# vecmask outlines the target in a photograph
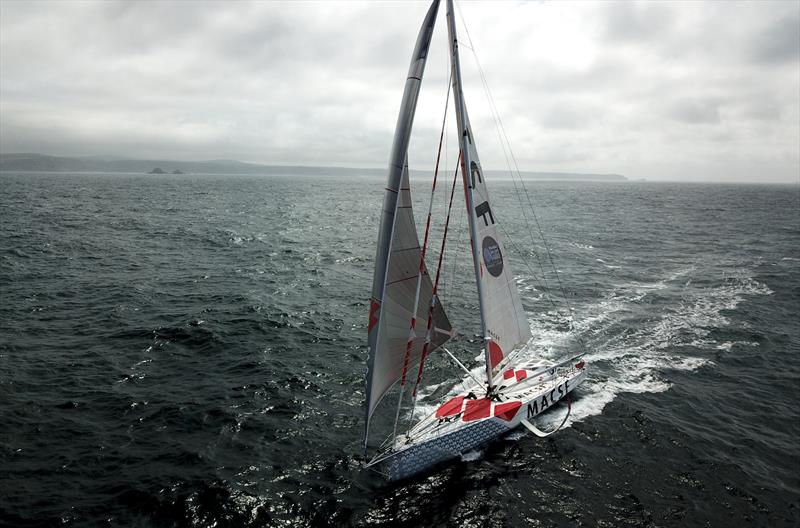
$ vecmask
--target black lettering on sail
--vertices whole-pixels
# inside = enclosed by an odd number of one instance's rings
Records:
[[[483,183],[481,173],[479,168],[476,162],[472,161],[471,164],[472,187],[475,188],[476,182],[476,177],[478,182]]]
[[[491,220],[491,225],[495,223],[488,201],[486,201],[475,207],[475,212],[477,217],[482,217],[485,223],[485,226],[488,226]]]

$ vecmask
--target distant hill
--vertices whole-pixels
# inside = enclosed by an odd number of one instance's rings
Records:
[[[622,175],[616,174],[575,173],[559,172],[542,172],[520,171],[520,175],[525,179],[552,180],[598,181],[628,181],[628,178]],[[512,174],[508,171],[486,170],[485,174],[493,179],[510,179]]]
[[[82,172],[149,173],[158,167],[166,173],[170,173],[219,174],[240,174],[267,175],[271,174],[336,175],[342,174],[357,175],[377,175],[383,173],[385,169],[270,165],[253,164],[232,160],[181,161],[157,159],[111,159],[99,156],[83,157],[68,157],[52,156],[34,153],[10,153],[0,155],[0,171],[55,172]]]
[[[151,160],[116,158],[104,156],[72,157],[52,156],[34,153],[10,153],[0,155],[0,171],[47,172],[75,172],[150,173],[156,168],[162,169],[166,178],[167,173],[279,175],[326,175],[373,176],[377,177],[385,175],[386,168],[360,168],[272,165],[255,164],[225,159],[201,161]],[[557,172],[521,172],[522,177],[528,179],[615,181],[623,181],[628,180],[623,175],[611,174],[561,173]],[[510,173],[501,171],[486,170],[487,174],[497,178],[510,178]],[[429,171],[413,170],[412,176],[430,175]]]

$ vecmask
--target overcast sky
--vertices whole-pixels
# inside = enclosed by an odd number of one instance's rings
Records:
[[[111,155],[188,160],[226,158],[262,163],[382,167],[386,165],[410,54],[428,3],[408,2],[72,2],[21,2],[0,0],[0,151],[69,155]],[[523,170],[620,173],[635,179],[800,182],[800,1],[769,2],[462,2],[460,10],[519,164]],[[448,76],[444,14],[441,10],[417,115],[410,159],[413,166],[425,169],[434,159]],[[484,168],[507,167],[466,34],[461,26],[466,99]],[[452,159],[455,135],[448,136]]]

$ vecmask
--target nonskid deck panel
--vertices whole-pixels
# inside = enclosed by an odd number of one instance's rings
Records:
[[[485,420],[414,446],[400,452],[386,461],[386,470],[389,480],[399,480],[416,474],[439,463],[459,456],[503,434],[512,428],[494,420]]]

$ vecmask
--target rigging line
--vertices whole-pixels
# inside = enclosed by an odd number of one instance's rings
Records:
[[[516,197],[519,202],[527,230],[530,236],[532,245],[532,253],[538,264],[541,274],[541,281],[545,284],[541,291],[550,299],[550,289],[547,279],[547,274],[544,269],[544,265],[535,249],[536,244],[527,214],[526,208],[522,202],[521,194],[516,182],[509,158],[510,141],[507,148],[500,131],[500,127],[499,123],[500,117],[499,113],[491,95],[488,82],[478,59],[477,54],[472,46],[466,46],[471,50],[480,74],[483,89],[490,107],[490,111],[498,138],[514,188]],[[462,14],[459,9],[459,14],[469,42],[472,44],[471,37]],[[537,273],[531,270],[534,280],[541,286],[542,284],[537,277]],[[510,234],[506,233],[508,238],[511,239]],[[520,252],[524,259],[525,253]]]
[[[475,381],[478,387],[482,386],[482,382],[475,377],[470,370],[466,368],[462,362],[445,347],[442,347],[442,349],[456,364],[459,367],[474,381]]]
[[[458,257],[461,253],[464,241],[463,232],[464,209],[458,208],[459,214],[459,218],[457,227],[454,232],[456,233],[455,238],[455,248],[452,252],[453,258],[449,259],[453,262],[451,263],[449,277],[447,271],[447,266],[444,264],[444,272],[442,275],[442,291],[444,292],[446,287],[450,288],[447,292],[456,291],[456,270],[458,261]],[[453,173],[453,181],[452,185],[456,185],[456,181],[458,178],[459,161],[456,164],[456,169]],[[458,159],[460,160],[460,150]],[[453,294],[449,292],[448,296]],[[444,198],[447,199],[446,193]]]
[[[457,235],[455,240],[456,244],[454,252],[453,251],[454,258],[452,258],[452,265],[450,266],[449,283],[455,289],[458,264],[458,255],[462,255],[462,249],[464,245],[465,236],[463,236],[464,231],[463,227],[464,221],[465,209],[461,208],[458,208],[459,214],[458,226],[455,232],[462,235],[461,236]],[[454,174],[454,178],[458,178],[458,170]],[[445,270],[444,279],[447,279],[447,273]]]
[[[409,326],[409,333],[404,356],[402,374],[394,426],[393,435],[396,439],[397,427],[405,388],[410,356],[414,346],[414,340],[416,336],[416,323],[423,275],[425,274],[425,258],[427,250],[431,224],[431,220],[442,149],[450,92],[449,86],[448,88],[437,153],[436,163],[432,183],[423,242],[421,249],[417,273],[417,280],[414,305]]]
[[[446,178],[449,173],[449,167],[448,163],[449,159],[449,127],[444,126],[445,138],[445,142],[444,173]],[[442,293],[439,297],[443,310],[446,306],[442,299],[447,299],[448,301],[447,309],[445,312],[449,311],[449,291],[447,288],[449,284],[444,276],[442,283],[441,290]],[[445,67],[447,72],[448,84],[447,89],[449,94],[452,87],[452,70],[449,68],[449,64],[445,63]],[[444,210],[447,206],[447,198],[446,186],[445,190],[442,194],[442,207]],[[449,185],[449,181],[445,179],[445,183]]]
[[[548,299],[550,296],[550,287],[547,280],[547,274],[541,259],[536,249],[537,244],[534,238],[532,229],[528,217],[527,210],[522,201],[522,197],[508,159],[504,145],[503,151],[506,158],[506,162],[514,189],[514,193],[519,203],[531,242],[531,251],[536,261],[541,273],[541,280],[544,286],[543,290]],[[499,127],[494,112],[492,114],[498,136],[502,145],[503,141],[500,135]],[[535,271],[533,275],[538,282]]]
[[[501,229],[517,253],[525,255],[523,251],[511,236],[504,226],[500,225]],[[522,261],[530,272],[533,278],[536,282],[538,286],[542,287],[542,283],[538,281],[535,270],[531,266],[528,260],[523,257]],[[546,297],[548,302],[557,310],[559,309],[557,305],[550,295],[548,295],[547,290],[542,290]]]
[[[447,269],[445,266],[444,281],[443,287],[448,284],[451,288],[456,288],[456,265],[463,246],[463,237],[458,235],[463,233],[463,209],[459,208],[459,217],[458,226],[455,232],[456,234],[455,243],[456,241],[455,251],[453,254],[451,270],[450,269],[449,281],[447,275]],[[453,185],[455,185],[458,178],[458,168],[460,164],[461,154],[459,148],[459,155],[456,165],[456,169],[453,174]],[[448,130],[448,138],[449,136],[449,128]]]
[[[412,394],[416,398],[417,389],[421,380],[425,359],[427,355],[432,333],[433,312],[438,291],[445,248],[449,225],[450,215],[457,179],[454,178],[451,191],[447,214],[445,221],[441,247],[438,260],[435,279],[433,287],[428,317],[428,323],[426,339],[420,359],[417,379]],[[459,165],[461,160],[462,156],[460,151],[459,156]],[[457,165],[456,171],[459,170]]]
[[[505,364],[506,366],[512,363],[517,356],[524,350],[528,348],[526,342],[526,346],[520,347],[512,351],[505,359]],[[522,254],[521,247],[520,249],[512,237],[509,234],[502,225],[500,227],[514,248],[518,253]],[[547,301],[552,306],[556,313],[561,314],[562,311],[547,292],[543,292]],[[523,258],[522,261],[524,263],[535,279],[536,275],[529,262]],[[540,287],[541,283],[539,283]]]
[[[443,174],[445,186],[444,185],[445,190],[450,182],[446,179],[449,172],[448,167],[449,151],[448,153],[449,143],[449,130],[446,126],[446,124],[443,120],[441,133],[444,140],[444,147]],[[447,64],[445,62],[445,70],[447,73],[446,77],[447,81],[445,108],[445,117],[449,106],[449,99],[452,81],[452,71],[447,68]],[[442,207],[445,207],[447,202],[447,195],[446,190],[442,193]],[[440,297],[440,303],[443,309],[446,308]],[[438,161],[438,154],[437,156],[437,163]],[[444,286],[442,290],[444,293]]]
[[[429,348],[431,341],[434,310],[437,297],[438,288],[441,275],[443,260],[449,225],[450,216],[456,184],[457,178],[454,177],[445,221],[441,247],[438,260],[436,274],[431,297],[428,314],[428,321],[425,341],[420,358],[417,376],[412,392],[412,408],[409,427],[413,421],[414,412],[416,404],[418,388],[422,378],[425,360],[429,352]],[[456,175],[459,170],[462,158],[462,153],[460,150],[459,155],[459,160],[455,167]]]
[[[467,27],[462,14],[459,9],[459,16],[460,16],[478,68],[481,77],[486,88],[490,103],[497,115],[501,130],[509,149],[514,166],[534,218],[540,236],[544,245],[548,259],[556,277],[564,302],[567,307],[570,317],[570,326],[571,330],[575,331],[575,321],[574,312],[568,298],[564,287],[557,269],[554,263],[550,249],[542,230],[538,217],[535,212],[531,199],[520,173],[519,166],[498,111],[484,74],[476,53]],[[577,335],[580,346],[585,352],[585,345],[581,336]]]
[[[555,275],[561,294],[570,316],[570,326],[571,330],[575,331],[575,314],[557,268],[555,265],[550,247],[544,234],[529,193],[521,176],[516,158],[512,149],[511,154],[519,180],[534,219],[550,265]],[[581,335],[576,333],[580,347],[585,350],[585,344]],[[506,139],[508,141],[506,133],[501,121],[501,128]]]

